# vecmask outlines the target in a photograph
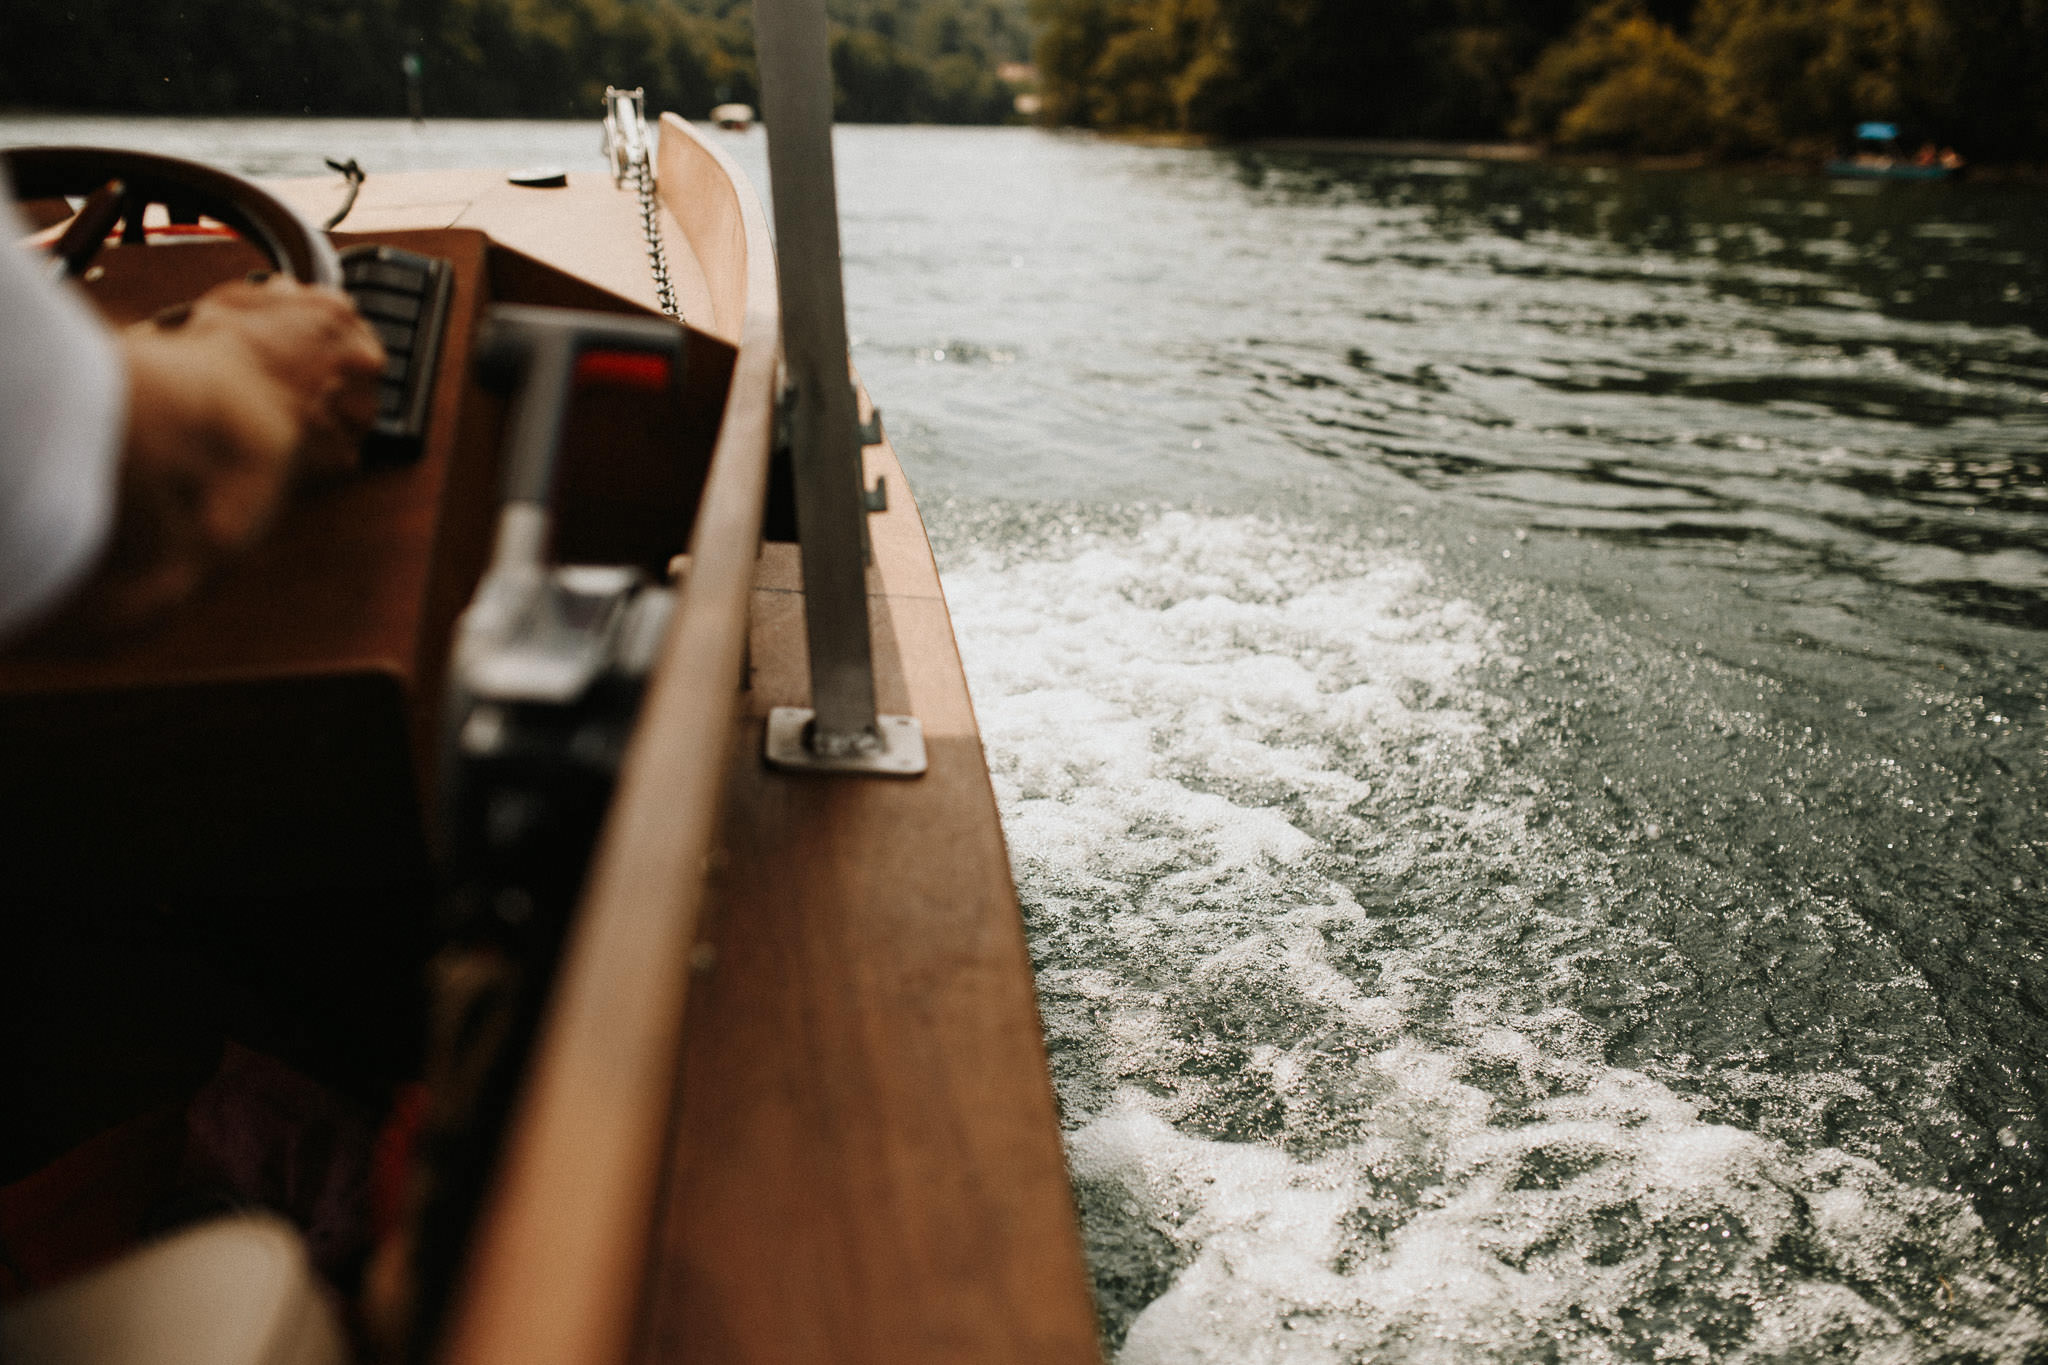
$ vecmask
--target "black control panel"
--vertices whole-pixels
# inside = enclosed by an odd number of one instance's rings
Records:
[[[452,291],[453,271],[448,261],[383,245],[363,244],[340,252],[344,286],[388,353],[387,366],[380,380],[378,416],[363,449],[365,463],[404,463],[419,458]]]

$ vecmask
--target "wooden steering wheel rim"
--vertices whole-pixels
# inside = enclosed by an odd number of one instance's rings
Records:
[[[250,180],[203,163],[133,150],[80,146],[35,146],[0,150],[0,163],[12,180],[15,196],[26,199],[86,196],[111,180],[122,180],[130,195],[146,203],[175,203],[197,210],[231,228],[267,255],[275,266],[304,283],[339,287],[342,279],[338,259],[326,236],[295,210]]]

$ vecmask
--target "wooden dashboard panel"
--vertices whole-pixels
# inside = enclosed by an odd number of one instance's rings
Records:
[[[418,700],[437,676],[448,625],[480,563],[481,536],[446,516],[452,491],[488,487],[491,432],[473,432],[478,399],[463,381],[485,277],[485,240],[479,232],[395,234],[393,244],[451,259],[456,270],[451,316],[422,459],[305,491],[288,505],[270,534],[196,599],[144,632],[95,645],[32,638],[0,657],[0,815],[23,891],[38,898],[237,896],[410,881],[426,871]],[[97,295],[113,320],[137,316],[245,270],[248,247],[231,241],[108,249]]]
[[[297,495],[268,536],[196,599],[148,631],[96,646],[32,638],[0,656],[0,827],[19,891],[39,899],[269,895],[417,882],[429,872],[429,815],[445,657],[453,624],[483,571],[495,518],[496,468],[504,405],[470,378],[479,317],[496,298],[638,312],[634,305],[491,242],[475,228],[337,234],[337,245],[368,239],[452,261],[455,287],[422,458],[409,466],[378,468]],[[564,551],[584,560],[635,561],[656,572],[685,545],[732,369],[732,347],[714,336],[689,334],[683,397],[580,391],[571,412],[560,503]],[[249,248],[232,240],[107,250],[97,291],[111,320],[137,319],[249,268]]]

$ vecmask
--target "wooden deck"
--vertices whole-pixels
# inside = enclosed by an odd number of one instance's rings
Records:
[[[916,714],[924,725],[931,770],[919,780],[821,778],[770,772],[759,758],[767,709],[807,698],[797,554],[791,546],[769,546],[754,593],[751,678],[709,901],[708,967],[692,990],[679,1116],[642,1360],[763,1362],[1094,1361],[1095,1328],[1060,1149],[1021,926],[981,746],[930,553],[891,450],[869,448],[868,475],[888,478],[892,510],[873,520],[877,562],[869,577],[882,710]]]
[[[605,172],[571,172],[566,189],[533,189],[513,185],[497,170],[371,173],[339,231],[354,234],[457,227],[481,229],[496,243],[554,264],[611,293],[654,311],[658,306],[647,264],[637,201],[631,192],[616,190]],[[720,316],[700,261],[675,218],[664,216],[663,227],[681,311],[691,323],[735,343],[739,339],[740,316]],[[343,190],[337,177],[271,182],[269,188],[315,222],[324,221],[340,204]]]

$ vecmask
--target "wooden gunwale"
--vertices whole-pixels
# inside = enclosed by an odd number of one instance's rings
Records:
[[[483,1212],[441,1358],[478,1365],[612,1365],[625,1357],[634,1337],[668,1134],[689,972],[731,748],[768,469],[779,346],[779,314],[768,220],[730,157],[669,115],[662,122],[659,175],[663,198],[717,289],[713,324],[737,336],[739,352],[690,550],[691,568],[597,852],[492,1196]]]

